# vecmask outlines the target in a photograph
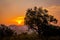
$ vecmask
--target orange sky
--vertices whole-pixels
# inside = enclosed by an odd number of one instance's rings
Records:
[[[15,21],[18,20],[20,20],[21,21],[22,19],[22,22],[27,9],[29,8],[33,8],[35,6],[40,7],[38,6],[42,6],[44,8],[48,9],[49,13],[50,14],[54,16],[58,19],[58,25],[60,25],[60,0],[0,0],[0,25],[1,23],[4,24],[10,24],[8,25],[12,24],[16,24],[19,23]],[[25,23],[21,22],[20,25],[24,24]],[[20,18],[21,17],[23,18]]]

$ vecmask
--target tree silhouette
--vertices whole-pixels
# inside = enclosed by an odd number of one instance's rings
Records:
[[[14,33],[15,32],[3,24],[1,24],[0,27],[0,37],[8,37],[13,35]]]
[[[36,8],[38,7],[34,7],[34,9],[28,9],[25,16],[25,25],[28,25],[29,29],[36,30],[37,31],[39,35],[43,33],[42,32],[47,30],[49,26],[50,27],[52,25],[49,23],[52,23],[56,24],[57,23],[57,19],[55,18],[54,17],[54,16],[48,14],[48,10],[41,8],[43,7]]]

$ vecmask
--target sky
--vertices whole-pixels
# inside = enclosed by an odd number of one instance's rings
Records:
[[[27,9],[29,8],[33,8],[34,6],[46,8],[49,12],[49,14],[50,14],[57,18],[58,22],[58,25],[60,25],[60,0],[0,0],[0,24],[8,24],[6,25],[13,24],[17,24],[19,23],[15,20],[19,20],[22,22],[19,24],[24,24],[23,21],[25,14]],[[22,20],[22,21],[21,21],[21,20]]]

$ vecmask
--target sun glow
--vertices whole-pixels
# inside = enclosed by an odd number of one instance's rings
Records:
[[[24,23],[24,17],[22,16],[23,17],[18,17],[15,19],[13,20],[19,25],[23,25]]]
[[[24,21],[22,20],[16,20],[17,23],[20,24]]]

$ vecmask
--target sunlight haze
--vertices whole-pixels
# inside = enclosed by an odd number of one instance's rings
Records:
[[[58,21],[58,26],[60,23],[60,18],[59,20],[60,16],[60,0],[0,0],[0,25],[1,23],[4,24],[9,24],[7,25],[12,24],[24,24],[23,20],[25,19],[23,19],[26,13],[26,10],[29,8],[33,8],[34,6],[46,8],[49,12],[49,14],[53,15],[54,16],[58,19],[59,23]],[[15,21],[11,21],[15,19],[16,19]],[[19,17],[23,16],[22,17],[22,18]],[[18,19],[17,20],[17,18],[18,18]]]

